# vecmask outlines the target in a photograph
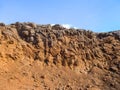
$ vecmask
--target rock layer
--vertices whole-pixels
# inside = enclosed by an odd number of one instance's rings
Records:
[[[104,33],[95,33],[89,30],[75,29],[73,28],[67,29],[58,24],[51,26],[50,24],[46,25],[39,25],[32,23],[20,23],[18,22],[14,24],[8,25],[1,23],[0,24],[0,78],[1,82],[0,83],[0,89],[3,90],[119,90],[120,86],[120,34],[120,30],[116,31]]]

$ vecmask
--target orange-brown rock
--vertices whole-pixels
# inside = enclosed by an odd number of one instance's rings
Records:
[[[53,26],[49,25],[39,25],[32,23],[21,23],[17,22],[17,23],[9,25],[5,25],[4,23],[0,23],[0,90],[119,90],[120,88],[120,30],[116,31],[104,33],[95,33],[91,31],[88,31],[80,29],[75,29],[73,28],[67,29],[58,24]]]

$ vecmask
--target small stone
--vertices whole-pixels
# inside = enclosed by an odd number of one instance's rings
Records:
[[[45,79],[45,75],[42,75],[41,78],[44,79]]]
[[[22,31],[22,34],[26,36],[30,35],[29,34],[29,31],[25,30],[26,31]]]
[[[26,25],[23,27],[25,30],[30,30],[32,28],[30,26]]]
[[[63,30],[65,28],[58,24],[54,24],[56,25],[52,26],[52,29],[59,30]]]
[[[29,38],[31,43],[32,42],[34,41],[34,37],[30,36],[32,37]]]
[[[110,67],[110,71],[114,72],[118,71],[118,68],[114,66],[115,67]]]
[[[37,25],[34,23],[29,23],[27,24],[33,28],[37,28]]]
[[[33,29],[30,30],[30,35],[33,36],[35,35],[35,30]]]

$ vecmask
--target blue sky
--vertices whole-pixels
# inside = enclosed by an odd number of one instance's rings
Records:
[[[34,22],[40,24],[69,24],[79,28],[93,30],[91,31],[99,32],[103,32],[115,30],[119,30],[120,28],[120,0],[0,0],[0,22],[3,22],[7,24],[13,23],[18,21],[21,22]]]

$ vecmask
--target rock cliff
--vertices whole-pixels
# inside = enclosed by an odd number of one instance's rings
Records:
[[[30,22],[26,23],[21,23],[17,22],[13,24],[7,25],[3,24],[5,23],[0,23],[0,90],[119,90],[120,88],[120,30],[111,32],[101,33],[95,33],[89,30],[77,29],[72,28],[68,29],[58,24],[51,26],[50,24],[46,25],[38,25]]]

